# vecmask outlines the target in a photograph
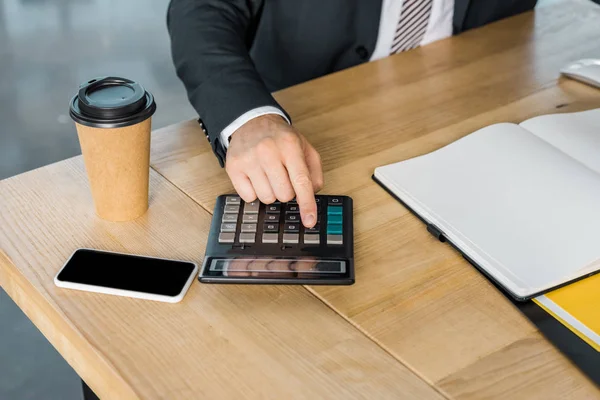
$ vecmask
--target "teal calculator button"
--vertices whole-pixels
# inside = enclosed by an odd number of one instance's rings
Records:
[[[327,234],[330,235],[339,235],[343,233],[342,226],[341,224],[328,224],[327,227]]]
[[[327,214],[330,215],[342,215],[343,207],[341,206],[328,206]]]
[[[328,223],[331,224],[342,224],[343,222],[343,216],[341,215],[337,215],[333,214],[328,216]]]

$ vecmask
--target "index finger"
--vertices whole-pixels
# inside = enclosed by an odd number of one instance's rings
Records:
[[[290,179],[296,195],[296,199],[300,209],[302,221],[305,227],[313,227],[316,223],[317,208],[313,186],[305,159],[300,148],[287,152],[285,159],[285,165],[288,171]]]

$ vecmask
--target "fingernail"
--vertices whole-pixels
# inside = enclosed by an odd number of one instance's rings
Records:
[[[315,216],[312,214],[307,214],[305,218],[305,224],[312,227],[314,224],[315,220]]]

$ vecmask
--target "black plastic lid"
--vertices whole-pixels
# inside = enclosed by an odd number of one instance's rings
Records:
[[[93,79],[81,85],[78,94],[73,97],[70,104],[70,115],[74,121],[83,125],[104,128],[117,128],[136,124],[152,116],[157,108],[153,96],[138,83],[124,78],[114,77],[103,77]]]

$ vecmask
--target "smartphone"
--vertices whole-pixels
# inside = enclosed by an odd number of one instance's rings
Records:
[[[55,277],[54,281],[57,287],[108,294],[173,303],[181,301],[198,273],[198,265],[191,262],[157,258],[89,249],[78,249],[71,256]]]

